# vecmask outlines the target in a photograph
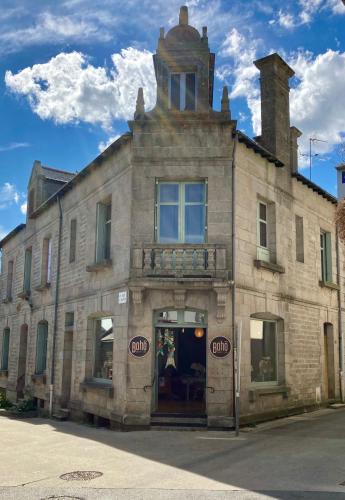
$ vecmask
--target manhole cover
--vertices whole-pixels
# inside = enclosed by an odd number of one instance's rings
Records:
[[[60,479],[68,481],[85,481],[94,479],[103,475],[103,473],[96,471],[75,471],[67,473],[66,473],[60,476]]]
[[[68,496],[64,495],[62,496],[54,496],[46,497],[40,500],[85,500],[85,499],[80,497]]]

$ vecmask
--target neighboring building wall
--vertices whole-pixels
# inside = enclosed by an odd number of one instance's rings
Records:
[[[269,162],[265,162],[243,146],[238,149],[237,166],[237,215],[236,219],[237,231],[237,320],[242,323],[243,338],[241,411],[245,415],[255,415],[291,407],[318,404],[321,399],[327,400],[323,370],[324,358],[324,323],[332,323],[334,332],[334,373],[339,374],[338,315],[337,289],[321,285],[320,230],[330,231],[332,244],[333,282],[337,283],[336,270],[336,238],[334,224],[335,205],[291,177],[288,168],[278,168]],[[266,383],[266,387],[251,382],[250,317],[258,314],[267,319],[272,318],[281,319],[283,346],[282,356],[279,361],[282,366],[280,388]],[[275,218],[275,228],[276,262],[283,270],[256,268],[254,262],[257,258],[257,207],[258,199],[264,200],[269,204],[274,204]],[[296,261],[296,241],[295,214],[303,217],[304,241],[304,263]],[[339,399],[339,378],[336,374],[335,395]]]

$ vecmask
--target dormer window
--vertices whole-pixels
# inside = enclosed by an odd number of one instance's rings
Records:
[[[169,105],[170,109],[182,111],[186,110],[191,111],[195,111],[196,107],[196,73],[170,73],[169,84]]]

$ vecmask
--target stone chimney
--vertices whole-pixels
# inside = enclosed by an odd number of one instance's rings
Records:
[[[261,119],[262,129],[261,136],[256,139],[268,150],[286,165],[290,166],[290,153],[291,149],[290,136],[289,80],[295,73],[276,52],[268,56],[255,61],[254,64],[260,71],[261,103]]]
[[[337,194],[338,200],[341,200],[345,198],[345,163],[341,163],[336,167],[337,173]]]

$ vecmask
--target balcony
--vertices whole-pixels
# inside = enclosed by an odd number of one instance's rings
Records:
[[[225,246],[204,244],[200,245],[176,244],[178,245],[157,244],[133,249],[133,261],[132,268],[135,277],[191,278],[227,278],[226,254],[226,250]]]

